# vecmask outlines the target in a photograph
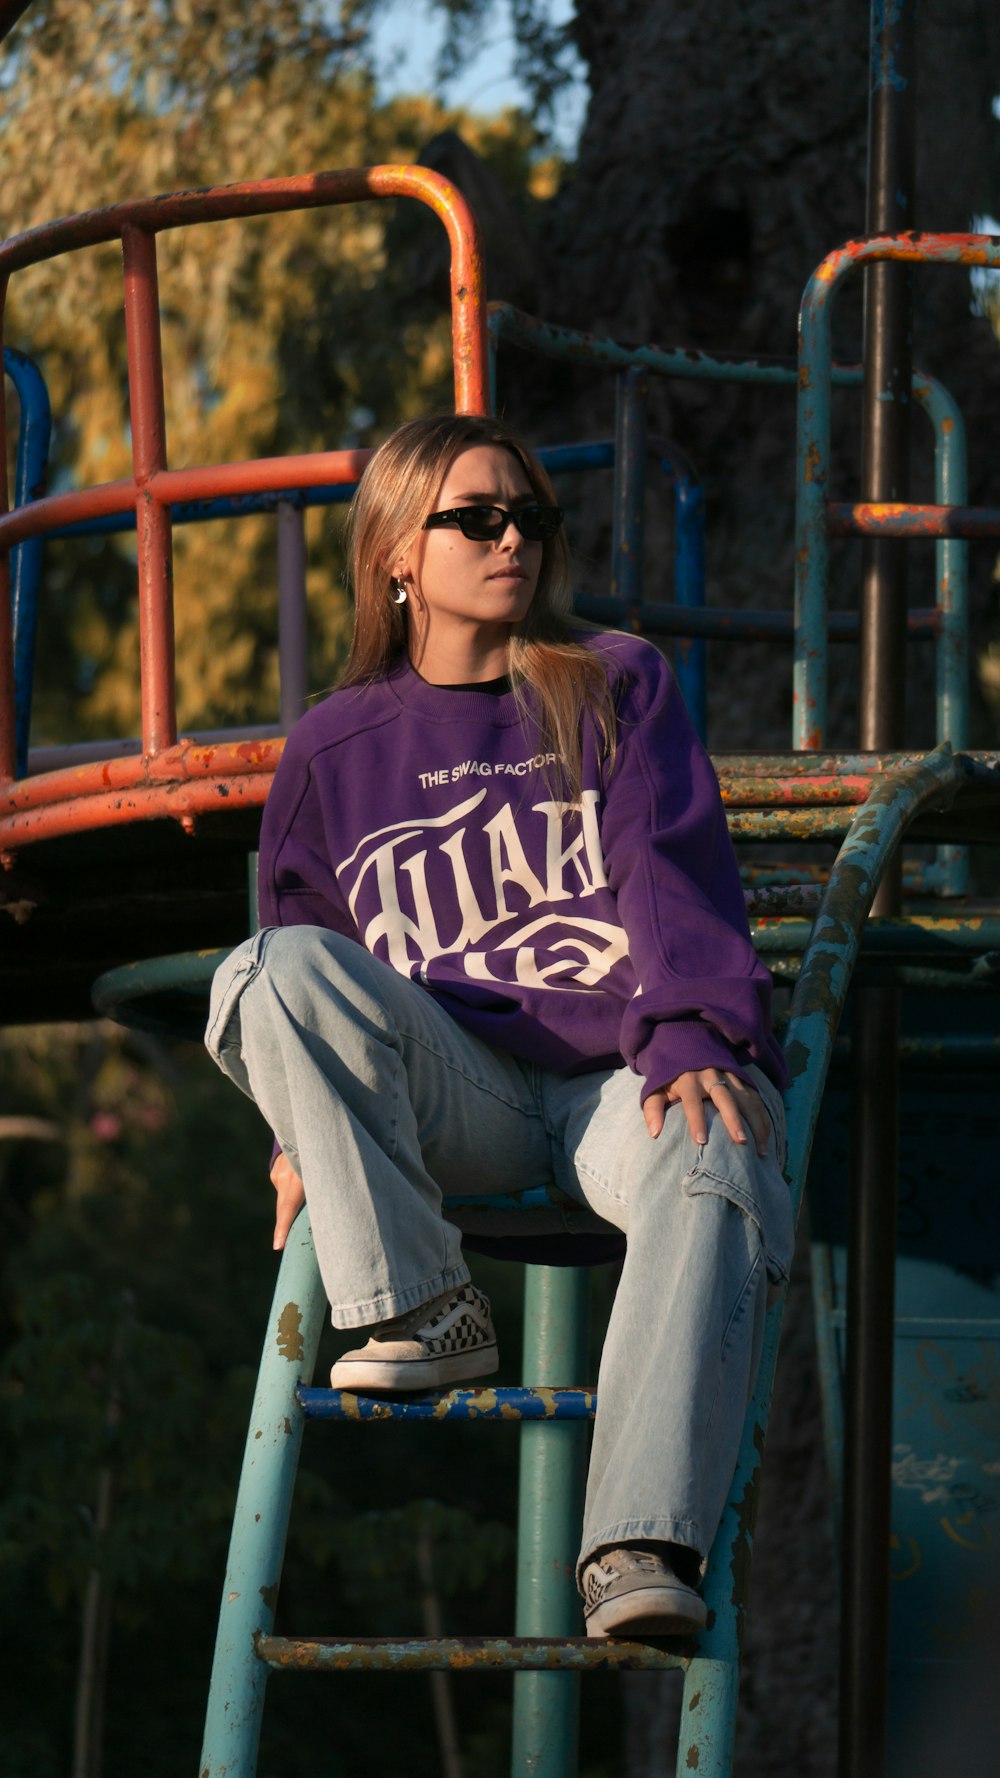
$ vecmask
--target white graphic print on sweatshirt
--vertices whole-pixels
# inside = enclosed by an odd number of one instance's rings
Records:
[[[573,912],[551,912],[552,904],[580,902],[608,889],[597,818],[598,791],[585,791],[581,806],[557,800],[542,800],[515,813],[507,801],[486,821],[475,817],[488,795],[485,787],[442,815],[395,822],[367,834],[336,870],[365,946],[403,974],[425,978],[427,966],[439,957],[460,955],[465,976],[482,982],[502,982],[489,966],[499,952],[513,952],[513,978],[524,987],[594,989],[627,953],[627,939],[620,923]],[[477,948],[488,935],[510,922],[519,922],[486,950]],[[473,885],[490,882],[492,902],[484,907]],[[545,906],[546,912],[523,921],[525,898],[528,910]],[[513,909],[506,895],[515,888],[521,892]],[[614,907],[609,894],[600,897],[606,910]]]

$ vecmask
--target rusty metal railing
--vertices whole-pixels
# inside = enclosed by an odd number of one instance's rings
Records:
[[[262,743],[253,751],[239,745],[197,749],[177,743],[172,590],[172,505],[220,495],[289,490],[358,479],[370,452],[336,451],[175,470],[168,466],[160,333],[156,236],[166,230],[200,223],[403,196],[425,203],[440,219],[448,234],[456,411],[488,412],[485,286],[477,223],[462,194],[441,176],[417,166],[385,166],[266,180],[124,203],[46,224],[0,244],[0,319],[10,276],[26,266],[116,239],[122,242],[133,471],[130,478],[51,496],[7,512],[5,416],[0,412],[0,694],[0,851],[29,840],[161,813],[185,818],[218,802],[221,783],[236,779],[243,795],[252,788],[259,801],[267,787],[252,780],[273,770],[276,743]],[[79,520],[134,512],[137,526],[142,752],[139,756],[44,775],[17,789],[13,655],[8,583],[9,552],[17,543]]]
[[[801,307],[798,388],[797,497],[795,563],[796,658],[794,671],[795,747],[813,749],[825,746],[827,721],[826,650],[829,535],[891,534],[900,537],[949,539],[1000,536],[1000,509],[918,504],[866,505],[827,502],[830,455],[830,396],[833,377],[831,331],[833,300],[846,278],[863,266],[884,261],[923,265],[1000,268],[1000,238],[979,234],[911,234],[854,240],[828,254],[807,283]]]

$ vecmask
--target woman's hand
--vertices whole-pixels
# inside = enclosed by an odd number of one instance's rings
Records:
[[[275,1229],[273,1247],[276,1252],[283,1249],[292,1223],[305,1201],[305,1192],[302,1180],[282,1152],[277,1157],[271,1169],[270,1176],[277,1195]]]
[[[661,1133],[668,1105],[679,1104],[683,1107],[692,1139],[701,1146],[707,1141],[707,1122],[704,1108],[706,1101],[712,1104],[733,1141],[741,1144],[747,1141],[746,1125],[754,1139],[759,1155],[766,1156],[771,1132],[770,1119],[758,1092],[734,1073],[712,1068],[685,1072],[648,1096],[643,1105],[643,1112],[650,1136],[655,1138]]]

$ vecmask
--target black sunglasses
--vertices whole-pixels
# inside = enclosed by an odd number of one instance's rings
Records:
[[[498,541],[502,536],[512,522],[525,541],[546,542],[557,533],[563,522],[563,513],[561,508],[528,504],[512,510],[495,505],[480,505],[474,504],[430,514],[425,522],[424,529],[457,525],[466,539],[478,541]]]

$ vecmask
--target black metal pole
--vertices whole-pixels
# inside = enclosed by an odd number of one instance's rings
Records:
[[[890,1482],[897,1173],[899,1002],[894,989],[859,990],[854,1007],[851,1213],[847,1312],[839,1778],[879,1778],[885,1772],[888,1706]],[[873,265],[865,274],[862,500],[899,501],[908,498],[912,304],[909,271],[887,263]],[[867,233],[896,233],[913,227],[914,0],[872,0]],[[906,596],[905,544],[873,538],[862,549],[860,745],[879,750],[903,746],[905,712]],[[873,912],[887,913],[899,907],[899,866],[881,887]]]

